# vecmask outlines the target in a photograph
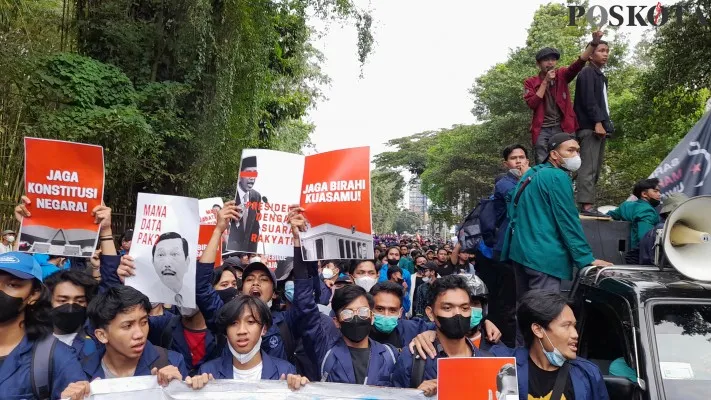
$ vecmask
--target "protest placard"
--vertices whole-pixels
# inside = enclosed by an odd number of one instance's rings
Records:
[[[215,197],[216,198],[199,199],[199,211],[200,225],[198,241],[198,259],[201,257],[203,252],[206,248],[212,236],[217,220],[217,215],[224,206],[223,198]],[[218,246],[217,255],[215,262],[215,267],[218,267],[222,265],[222,250],[227,240],[229,232],[228,228],[224,233]]]
[[[127,396],[137,399],[166,400],[289,400],[370,400],[374,399],[385,400],[426,400],[421,390],[391,388],[361,385],[316,382],[307,384],[297,391],[293,391],[287,387],[286,381],[277,381],[261,380],[257,382],[249,383],[232,380],[212,380],[201,390],[194,390],[181,381],[173,380],[166,388],[159,385],[155,376],[141,376],[126,378],[100,379],[92,381],[89,400],[125,400]]]
[[[40,253],[64,256],[75,256],[88,257],[92,255],[97,244],[99,227],[95,222],[91,211],[102,203],[104,186],[104,170],[103,147],[80,143],[25,137],[25,193],[31,202],[27,207],[32,216],[21,221],[19,250],[34,253]]]
[[[458,358],[439,358],[437,367],[438,371],[437,388],[438,400],[460,399],[463,393],[467,394],[466,398],[489,400],[518,400],[518,384],[515,357],[476,357]]]
[[[286,219],[290,204],[301,204],[305,209],[309,224],[307,232],[301,233],[302,251],[305,260],[373,258],[370,189],[370,163],[368,146],[334,151],[308,156],[265,150],[247,149],[243,151],[237,188],[236,201],[243,210],[242,219],[231,224],[227,250],[286,257],[293,255],[292,233]]]
[[[198,199],[175,196],[138,193],[136,219],[130,252],[136,264],[136,275],[126,279],[126,285],[131,286],[147,295],[151,301],[195,308],[195,270],[198,248],[199,222]]]

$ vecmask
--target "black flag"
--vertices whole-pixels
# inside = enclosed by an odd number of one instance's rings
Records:
[[[669,194],[680,192],[690,197],[702,195],[711,195],[711,183],[709,176],[711,169],[711,113],[706,113],[654,171],[649,178],[659,178],[662,198],[666,198]]]

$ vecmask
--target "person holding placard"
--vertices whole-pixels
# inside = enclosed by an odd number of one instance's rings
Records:
[[[489,356],[488,352],[480,350],[466,337],[471,328],[472,310],[469,287],[466,280],[462,276],[452,275],[437,279],[432,285],[426,313],[429,319],[436,324],[436,337],[434,344],[436,351],[435,357],[423,359],[408,348],[401,352],[392,375],[392,382],[395,387],[422,389],[426,396],[434,396],[437,392],[437,359],[445,357],[482,357]],[[414,376],[412,371],[421,371],[421,376]],[[414,363],[425,363],[419,367]]]
[[[242,294],[225,304],[218,313],[216,321],[220,334],[227,336],[227,345],[229,352],[214,360],[208,362],[201,366],[199,374],[206,374],[217,379],[233,379],[246,382],[256,383],[260,380],[287,380],[288,385],[292,390],[297,390],[310,381],[306,378],[296,374],[296,368],[288,362],[280,359],[271,357],[261,349],[262,339],[273,322],[273,318],[268,306],[257,297]]]

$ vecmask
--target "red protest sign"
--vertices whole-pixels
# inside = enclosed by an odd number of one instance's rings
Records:
[[[20,250],[32,252],[71,256],[91,256],[96,246],[99,228],[91,214],[93,209],[102,203],[104,186],[104,170],[103,147],[95,145],[26,137],[25,142],[25,194],[32,201],[27,207],[32,217],[23,219],[20,237]]]

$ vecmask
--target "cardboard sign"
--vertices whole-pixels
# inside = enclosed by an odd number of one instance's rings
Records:
[[[370,190],[370,155],[368,146],[305,156],[268,150],[247,149],[243,151],[235,200],[244,213],[241,220],[231,223],[227,250],[250,253],[289,257],[293,254],[292,232],[286,220],[290,204],[300,204],[305,208],[309,226],[307,232],[301,233],[302,251],[305,260],[373,258],[372,228]]]
[[[489,400],[518,400],[518,383],[515,357],[467,357],[465,358],[438,358],[438,370],[437,391],[439,400],[460,399],[463,393],[467,394],[466,398]]]
[[[25,194],[32,201],[27,207],[32,216],[22,221],[20,232],[20,251],[66,256],[91,257],[97,244],[99,227],[95,222],[91,211],[102,203],[104,186],[104,170],[103,147],[95,145],[25,137]]]
[[[135,258],[136,275],[126,279],[125,284],[133,287],[147,295],[151,301],[192,308],[196,307],[195,298],[195,272],[198,249],[199,217],[197,199],[174,196],[139,193],[137,200],[136,222],[129,255]]]
[[[198,259],[201,257],[203,252],[206,248],[212,235],[214,228],[217,223],[217,215],[224,206],[222,198],[217,197],[213,198],[199,199],[199,211],[200,225],[198,243]],[[221,266],[223,261],[221,255],[223,246],[225,245],[229,234],[229,229],[223,233],[222,238],[218,246],[217,255],[215,262],[215,267]]]

